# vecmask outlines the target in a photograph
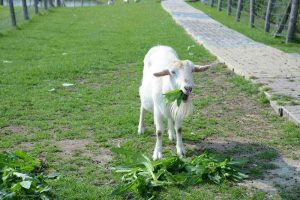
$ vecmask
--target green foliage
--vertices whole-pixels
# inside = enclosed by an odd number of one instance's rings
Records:
[[[208,182],[212,183],[219,184],[225,180],[232,181],[236,181],[234,182],[241,181],[249,176],[242,173],[238,170],[238,167],[245,163],[245,161],[233,161],[232,158],[228,158],[224,159],[220,158],[215,155],[211,155],[207,153],[203,153],[203,154],[194,158],[188,167],[190,168],[189,171],[192,172],[192,177],[189,181],[197,181],[194,183],[201,183]]]
[[[183,90],[177,89],[170,91],[164,94],[163,94],[165,98],[167,101],[167,105],[169,105],[173,102],[175,101],[177,102],[177,106],[181,106],[180,105],[184,97],[184,93],[181,91]]]
[[[11,199],[22,198],[41,199],[45,200],[49,198],[51,188],[48,184],[46,180],[58,178],[58,174],[54,173],[49,175],[44,175],[44,167],[42,163],[38,159],[34,159],[24,152],[20,151],[16,151],[15,153],[1,153],[0,156],[0,199]]]
[[[135,152],[131,150],[121,148],[117,148],[113,151],[123,158],[123,165],[115,168],[116,173],[120,173],[123,174],[121,181],[122,181],[119,185],[113,192],[113,194],[125,194],[129,192],[146,197],[154,198],[158,191],[168,186],[178,186],[176,185],[184,186],[208,183],[220,184],[226,180],[231,181],[240,181],[248,177],[248,176],[240,172],[238,168],[243,162],[234,161],[230,158],[224,159],[218,157],[207,153],[195,157],[192,161],[184,160],[176,156],[170,156],[164,159],[156,161],[151,161],[148,157],[143,154]]]

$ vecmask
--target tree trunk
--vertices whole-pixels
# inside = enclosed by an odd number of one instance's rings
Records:
[[[298,16],[299,0],[292,0],[291,10],[289,19],[288,28],[286,39],[286,43],[287,43],[291,42],[294,38],[296,29],[297,18]]]
[[[14,9],[13,0],[8,0],[10,9],[10,13],[11,17],[12,26],[16,27],[17,26],[15,13]]]
[[[255,0],[250,0],[250,26],[251,28],[254,27],[254,8]]]
[[[218,10],[221,11],[222,9],[222,0],[218,0]]]
[[[26,0],[22,0],[23,13],[24,17],[25,20],[29,20],[29,16],[28,11],[27,4]]]
[[[266,9],[265,23],[264,30],[265,32],[269,32],[270,28],[270,17],[272,10],[273,6],[273,2],[274,4],[275,0],[268,0],[267,11]]]
[[[39,13],[38,8],[38,0],[34,0],[34,6],[35,14],[38,14]]]
[[[232,7],[232,0],[228,0],[227,3],[227,15],[231,15]]]
[[[238,0],[238,3],[236,17],[236,21],[239,22],[240,20],[241,12],[242,8],[242,4],[243,4],[242,0]]]

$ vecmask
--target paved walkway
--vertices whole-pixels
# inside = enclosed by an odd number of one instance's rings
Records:
[[[275,94],[279,94],[292,97],[292,102],[300,102],[300,59],[295,56],[288,54],[276,49],[254,41],[251,39],[235,31],[230,29],[211,18],[202,12],[189,5],[182,0],[166,0],[161,2],[163,7],[167,12],[169,12],[176,22],[184,28],[194,39],[205,47],[221,61],[225,63],[230,69],[234,70],[234,72],[247,78],[253,77],[252,81],[261,83],[272,90],[265,92],[270,99]],[[279,115],[288,117],[291,120],[300,126],[300,105],[290,105],[291,101],[286,102],[286,106],[281,106],[275,101],[271,101],[271,105]]]

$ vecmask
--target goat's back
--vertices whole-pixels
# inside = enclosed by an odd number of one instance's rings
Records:
[[[161,71],[168,68],[173,62],[178,60],[178,58],[177,54],[173,48],[166,46],[156,46],[152,48],[151,48],[146,55],[144,61],[144,72],[146,69],[146,71],[150,70],[152,72],[156,72]]]

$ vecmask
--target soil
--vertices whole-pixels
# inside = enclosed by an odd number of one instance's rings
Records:
[[[113,158],[109,149],[107,148],[97,148],[97,153],[93,153],[92,151],[88,149],[88,145],[94,145],[95,143],[90,139],[74,139],[76,140],[64,139],[66,140],[55,141],[54,143],[61,151],[58,155],[63,158],[68,158],[74,155],[75,153],[80,152],[81,154],[82,155],[90,158],[95,162],[103,164],[107,163],[113,159]]]

